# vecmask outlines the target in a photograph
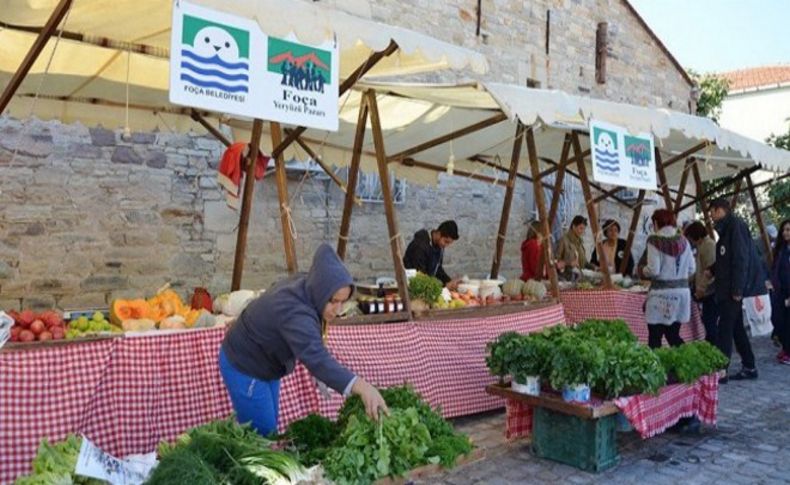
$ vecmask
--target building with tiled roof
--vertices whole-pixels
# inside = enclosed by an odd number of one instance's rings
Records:
[[[724,127],[758,140],[763,141],[772,134],[787,133],[790,128],[790,64],[764,66],[722,73],[719,75],[729,81],[729,94],[723,103],[720,123]]]
[[[790,64],[784,65],[767,66],[738,70],[723,73],[720,75],[729,81],[730,93],[734,94],[742,91],[766,89],[773,89],[785,85],[790,84]]]

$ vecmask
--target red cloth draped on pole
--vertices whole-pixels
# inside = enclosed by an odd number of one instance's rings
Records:
[[[219,167],[218,182],[226,191],[226,201],[228,206],[236,210],[240,207],[240,188],[241,182],[245,173],[243,161],[248,143],[244,142],[237,142],[229,146],[222,155]],[[264,175],[270,159],[268,155],[259,152],[257,159],[254,175],[256,180],[262,179]]]

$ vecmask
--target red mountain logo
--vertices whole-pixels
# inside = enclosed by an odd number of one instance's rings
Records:
[[[290,50],[272,57],[268,60],[270,64],[279,64],[286,61],[291,63],[297,67],[301,67],[308,62],[312,62],[314,66],[328,70],[330,68],[324,63],[312,52],[299,57],[294,57]]]

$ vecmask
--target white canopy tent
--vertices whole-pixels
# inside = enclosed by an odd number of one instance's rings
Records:
[[[172,116],[189,114],[189,110],[168,103],[170,33],[172,2],[165,0],[73,0],[58,32],[54,32],[17,91],[8,111],[14,116],[25,117],[31,114],[31,98],[39,95],[33,115],[43,119],[56,118],[65,122],[100,123],[109,128],[124,126],[128,106],[129,124],[133,130],[142,131],[169,127],[175,130],[203,129],[188,117]],[[486,57],[471,50],[456,46],[410,30],[357,17],[304,0],[193,0],[195,4],[255,20],[268,35],[284,37],[293,31],[302,42],[321,42],[336,37],[340,47],[340,78],[346,80],[359,73],[358,68],[369,63],[364,72],[366,77],[399,76],[448,69],[469,69],[481,74],[487,71]],[[58,4],[58,0],[0,0],[0,85],[7,85],[30,47]],[[370,63],[374,53],[387,51],[392,41],[398,48]]]

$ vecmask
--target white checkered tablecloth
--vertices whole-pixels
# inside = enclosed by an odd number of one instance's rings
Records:
[[[61,440],[69,433],[83,433],[109,453],[119,456],[152,451],[160,440],[169,440],[191,427],[226,416],[232,411],[217,365],[217,354],[225,329],[210,329],[74,343],[37,349],[0,352],[0,483],[6,483],[28,472],[40,439]],[[332,326],[328,345],[339,360],[376,385],[387,386],[410,382],[434,405],[442,406],[444,416],[457,416],[502,407],[502,400],[485,395],[484,387],[493,381],[485,366],[485,343],[508,330],[530,332],[565,321],[562,305],[498,317],[400,324]],[[281,389],[280,428],[314,411],[334,417],[343,399],[336,395],[328,401],[320,397],[307,370],[299,364],[294,373],[284,378]]]
[[[646,294],[617,290],[577,290],[573,291],[561,291],[560,300],[565,310],[566,319],[568,323],[577,323],[590,318],[613,319],[624,319],[641,343],[648,343],[648,329],[643,310]],[[704,326],[701,320],[699,309],[696,303],[692,303],[691,322],[682,323],[680,335],[685,341],[698,340],[704,339],[705,333]]]

